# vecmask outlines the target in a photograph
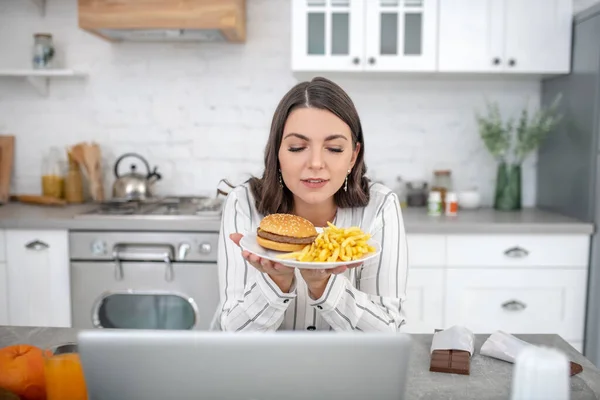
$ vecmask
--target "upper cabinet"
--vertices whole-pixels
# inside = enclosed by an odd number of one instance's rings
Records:
[[[572,17],[572,0],[455,0],[451,2],[440,1],[439,16],[439,40],[438,44],[439,60],[438,71],[443,72],[491,72],[514,73],[568,73],[570,69],[570,52]]]
[[[297,71],[373,71],[406,72],[559,74],[570,72],[572,0],[314,0],[292,0],[292,70]]]
[[[293,0],[292,29],[292,66],[295,71],[358,71],[367,70],[390,71],[434,71],[436,67],[437,0]]]

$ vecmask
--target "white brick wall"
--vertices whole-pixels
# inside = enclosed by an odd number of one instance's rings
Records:
[[[158,187],[160,193],[191,194],[213,194],[216,183],[223,177],[239,182],[250,174],[260,172],[264,145],[273,111],[280,98],[300,78],[290,73],[289,0],[248,0],[248,40],[246,44],[109,44],[77,28],[76,0],[48,0],[47,15],[43,19],[30,2],[22,0],[0,0],[0,67],[28,67],[33,32],[52,32],[61,57],[67,65],[90,73],[86,81],[54,81],[48,98],[39,97],[25,81],[0,78],[0,131],[17,135],[17,143],[13,191],[21,193],[39,193],[43,155],[53,146],[63,147],[81,141],[97,141],[102,145],[107,173],[107,188],[112,184],[112,164],[121,153],[135,151],[146,157],[152,166],[157,165],[164,178]],[[539,82],[525,79],[456,79],[356,76],[328,75],[342,85],[355,100],[363,121],[366,138],[367,164],[372,175],[392,186],[399,174],[407,179],[422,178],[431,179],[433,168],[451,168],[457,189],[478,185],[489,205],[493,192],[495,164],[482,145],[475,127],[473,111],[482,106],[485,98],[499,101],[504,112],[515,112],[527,103],[535,107],[539,100]],[[524,204],[533,205],[535,197],[535,173],[533,156],[524,167]]]

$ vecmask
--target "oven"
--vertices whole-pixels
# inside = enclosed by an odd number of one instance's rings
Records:
[[[136,232],[70,231],[70,259],[72,324],[74,328],[86,329],[92,328],[197,330],[208,330],[219,303],[217,257],[218,232]]]

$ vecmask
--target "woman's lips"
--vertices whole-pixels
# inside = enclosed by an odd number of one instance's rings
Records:
[[[308,179],[304,179],[300,181],[307,187],[312,189],[316,189],[324,187],[328,182],[328,180],[323,179],[312,178]]]

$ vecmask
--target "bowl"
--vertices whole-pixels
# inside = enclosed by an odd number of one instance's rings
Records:
[[[475,190],[468,190],[462,191],[457,193],[459,207],[465,209],[476,209],[480,207],[481,199],[480,193]]]

